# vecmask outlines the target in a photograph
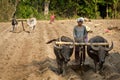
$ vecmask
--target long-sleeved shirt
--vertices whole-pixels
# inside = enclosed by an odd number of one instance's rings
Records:
[[[73,31],[73,35],[76,42],[85,42],[85,38],[87,38],[87,31],[85,26],[83,24],[80,28],[80,26],[75,26]]]

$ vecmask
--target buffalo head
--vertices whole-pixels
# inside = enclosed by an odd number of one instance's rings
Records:
[[[99,60],[100,70],[103,66],[104,61],[105,63],[105,57],[109,55],[109,53],[108,52],[113,49],[113,42],[110,43],[112,43],[110,47],[108,46],[101,46],[101,45],[94,47],[96,46],[91,45],[91,48],[96,52],[94,54],[98,55]]]
[[[60,46],[54,45],[54,48],[58,49],[56,50],[59,51],[60,55],[59,53],[59,56],[65,59],[63,60],[67,63],[69,60],[70,62],[70,58],[73,52],[73,50],[74,46],[72,45],[62,45]],[[57,55],[58,55],[58,54],[57,53]]]

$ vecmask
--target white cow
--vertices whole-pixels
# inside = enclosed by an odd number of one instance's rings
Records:
[[[29,18],[31,19],[27,19],[27,23],[30,28],[32,28],[32,30],[34,30],[37,23],[37,22],[36,18]]]

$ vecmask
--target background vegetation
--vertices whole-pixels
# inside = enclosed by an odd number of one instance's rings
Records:
[[[113,18],[117,19],[120,18],[120,0],[0,0],[0,21],[9,20],[13,15],[15,13],[17,18],[26,18],[33,17],[33,16],[37,18],[38,19],[49,19],[50,13],[53,12],[55,13],[57,19],[58,19],[75,18],[79,16],[86,17],[94,19],[103,18],[108,18],[113,19]],[[48,10],[49,12],[46,16],[45,13],[45,6],[46,2],[48,5]]]

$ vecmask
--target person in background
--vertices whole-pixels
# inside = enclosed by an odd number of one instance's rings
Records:
[[[17,27],[18,23],[15,17],[15,13],[14,12],[12,19],[12,24],[11,22],[12,26],[12,32],[16,31],[15,30],[15,27]]]
[[[85,19],[81,17],[77,19],[77,24],[74,28],[73,31],[73,35],[75,42],[79,43],[88,41],[86,40],[87,38],[87,32],[86,28],[83,24],[84,20]],[[82,61],[83,60],[82,62],[86,61],[85,60],[85,46],[82,46],[79,45],[75,46],[75,61],[78,65],[83,63],[80,63],[80,56],[79,52],[81,51],[80,48],[81,46],[82,48],[83,54],[82,59],[83,57]]]
[[[83,25],[86,27],[87,33],[91,33],[92,32],[90,27],[86,25]],[[88,34],[85,39],[86,44],[88,41]]]
[[[52,24],[54,22],[55,16],[53,12],[52,15],[50,17],[50,24]]]
[[[29,27],[33,30],[35,29],[37,22],[36,18],[32,17],[28,19],[27,18],[27,23]]]

